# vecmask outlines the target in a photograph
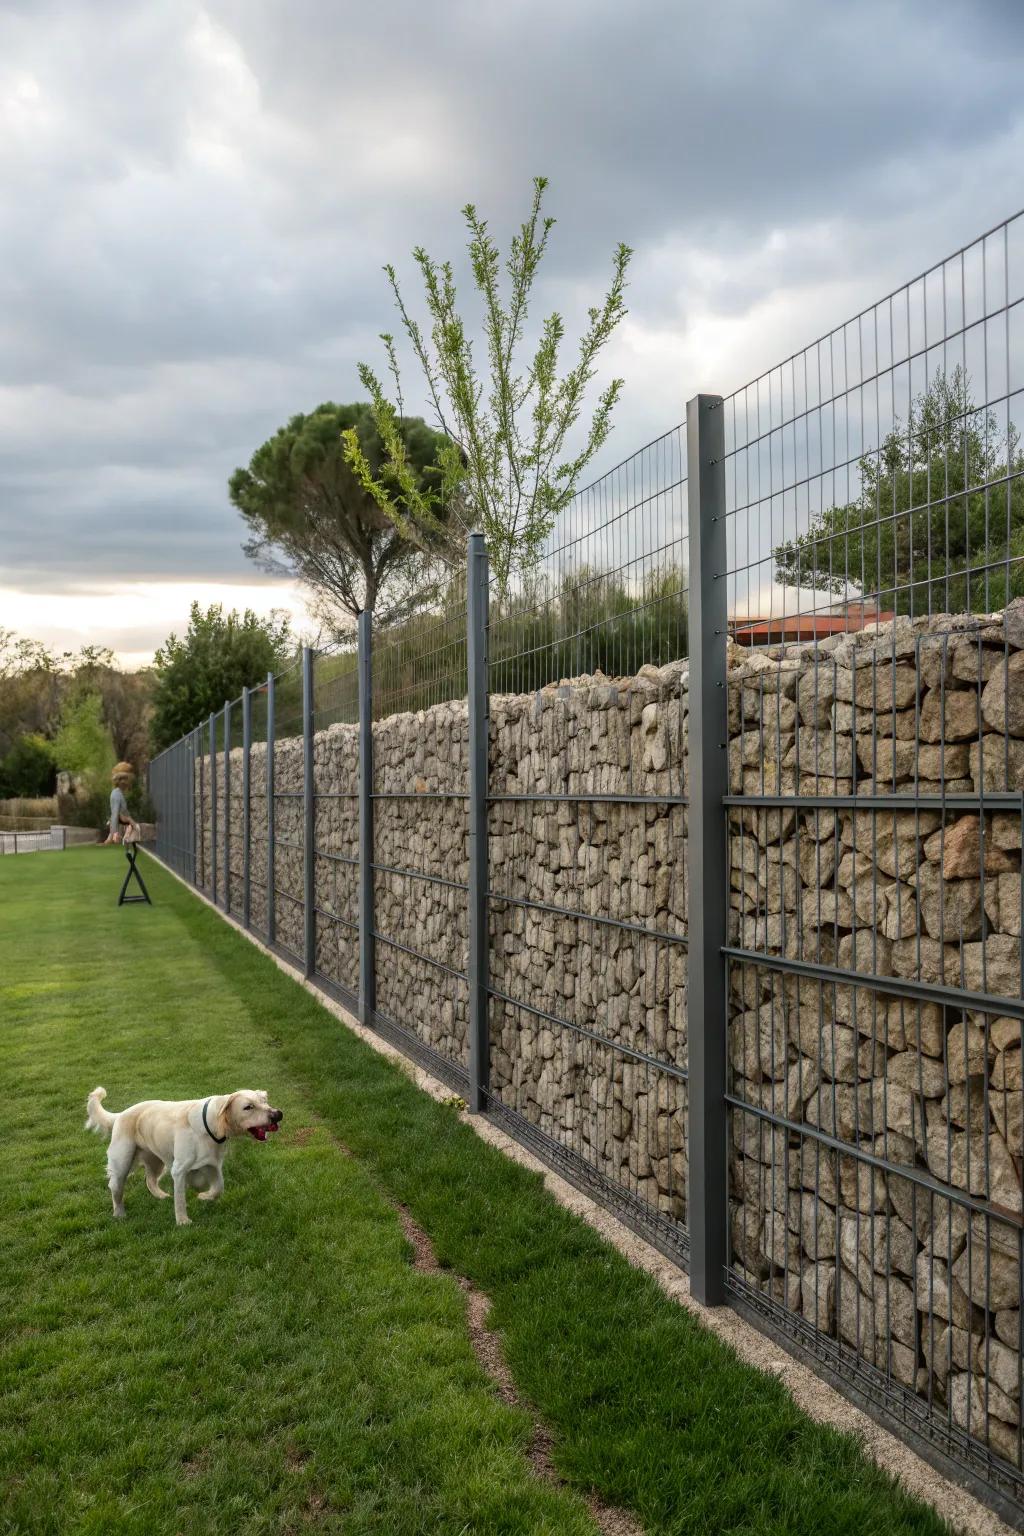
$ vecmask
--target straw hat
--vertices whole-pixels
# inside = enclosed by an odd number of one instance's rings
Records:
[[[116,764],[112,772],[112,781],[116,783],[119,779],[134,776],[134,770],[132,764],[123,761]]]

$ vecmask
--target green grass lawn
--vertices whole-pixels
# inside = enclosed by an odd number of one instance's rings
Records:
[[[0,860],[0,1061],[5,1119],[0,1177],[0,1330],[0,1530],[21,1533],[210,1533],[581,1533],[595,1530],[578,1489],[636,1511],[651,1533],[940,1533],[943,1524],[863,1458],[854,1442],[807,1420],[778,1383],[749,1369],[543,1190],[542,1181],[480,1142],[451,1109],[431,1101],[147,857],[143,862],[155,906],[115,907],[124,862],[115,849],[89,849]],[[128,1180],[126,1222],[112,1220],[102,1141],[83,1131],[85,1094],[101,1082],[113,1111],[144,1097],[190,1097],[242,1087],[265,1088],[286,1115],[278,1137],[231,1146],[219,1203],[190,1203],[191,1227],[175,1228],[171,1203],[152,1200],[138,1171]],[[473,1356],[456,1281],[415,1271],[390,1200],[403,1201],[432,1238],[440,1261],[488,1292],[518,1387],[551,1427],[563,1489],[535,1477],[528,1460],[529,1416],[502,1403]]]

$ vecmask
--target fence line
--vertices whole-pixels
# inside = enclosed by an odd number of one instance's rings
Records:
[[[159,811],[157,855],[325,989],[689,1269],[695,1296],[736,1306],[1008,1514],[1022,1519],[1020,1276],[1024,1264],[1021,910],[1024,905],[1024,607],[1013,606],[1024,579],[1024,217],[1017,216],[733,395],[694,398],[686,420],[580,493],[555,526],[532,581],[490,593],[482,539],[472,536],[466,584],[440,611],[378,636],[362,615],[356,648],[316,654],[231,703],[152,763],[149,788]]]

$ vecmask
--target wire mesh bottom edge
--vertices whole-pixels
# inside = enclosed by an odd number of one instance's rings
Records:
[[[651,1208],[648,1204],[626,1190],[508,1106],[491,1096],[486,1117],[538,1157],[569,1183],[589,1196],[685,1271],[689,1264],[689,1238],[685,1228]]]
[[[404,1054],[465,1097],[469,1092],[469,1078],[466,1069],[460,1064],[442,1055],[423,1042],[412,1030],[375,1009],[371,1015],[371,1028]]]
[[[728,1270],[724,1282],[730,1306],[759,1332],[774,1339],[883,1427],[888,1429],[951,1480],[966,1487],[1017,1529],[1024,1529],[1024,1475],[951,1425],[934,1420],[924,1399],[890,1379],[834,1340],[752,1287]]]

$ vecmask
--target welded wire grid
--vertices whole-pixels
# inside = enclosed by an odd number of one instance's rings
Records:
[[[1022,1252],[1021,908],[1024,765],[1024,615],[1012,602],[1024,589],[1024,331],[1024,218],[1015,217],[725,400],[729,623],[735,642],[729,692],[729,919],[730,1293],[937,1450],[956,1458],[1019,1506],[1023,1495],[1021,1431],[1020,1279]]]
[[[209,735],[208,724],[204,722],[193,731],[194,745],[194,755],[193,780],[196,810],[196,868],[195,883],[207,895],[211,895],[210,851],[211,853]],[[158,824],[161,810],[158,804]]]
[[[298,659],[274,678],[274,711],[272,881],[275,945],[299,965],[304,963],[305,926],[304,875],[304,782],[302,660]]]
[[[269,724],[269,689],[264,681],[249,690],[248,811],[245,822],[248,838],[248,863],[243,862],[243,921],[247,918],[249,927],[265,941],[268,937],[268,802],[267,747]]]
[[[685,432],[679,427],[649,445],[573,498],[553,528],[537,572],[491,591],[488,641],[490,700],[489,856],[489,1000],[491,1104],[513,1129],[576,1180],[592,1187],[679,1258],[686,1255],[686,787],[685,748],[688,573]]]
[[[195,822],[193,785],[194,763],[194,743],[190,734],[178,741],[151,760],[148,769],[148,792],[157,813],[154,853],[183,878],[191,881],[196,878]]]
[[[375,1023],[425,1060],[436,1059],[445,1078],[462,1087],[468,1058],[468,776],[468,748],[466,607],[463,596],[452,601],[441,614],[423,615],[393,630],[374,634],[372,655],[373,785],[372,793],[375,980]]]
[[[351,1006],[357,1006],[359,982],[359,758],[358,725],[359,715],[358,656],[352,643],[316,653],[313,659],[312,723],[314,738],[313,775],[314,814],[313,827],[315,909],[314,914],[314,972]]]

